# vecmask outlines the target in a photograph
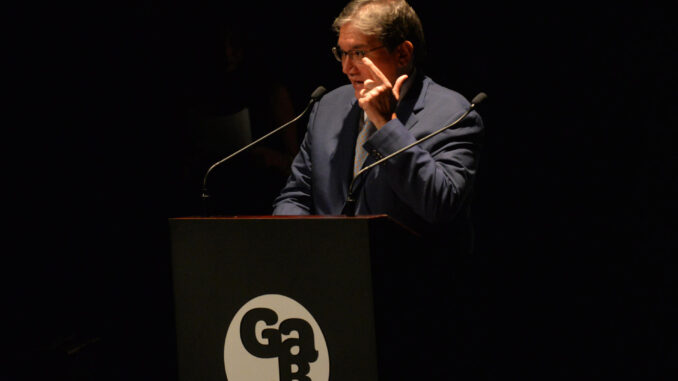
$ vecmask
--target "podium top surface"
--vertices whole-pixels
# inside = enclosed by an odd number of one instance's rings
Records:
[[[406,225],[386,214],[378,214],[376,215],[344,216],[345,215],[282,215],[278,216],[268,215],[225,216],[207,216],[209,217],[195,216],[178,217],[168,218],[169,222],[175,222],[179,223],[183,221],[240,221],[291,220],[335,220],[374,221],[387,221],[402,228],[407,231],[416,236],[422,236],[417,232]]]
[[[350,216],[338,215],[334,216],[324,215],[259,215],[233,216],[210,216],[206,217],[200,216],[195,216],[177,217],[169,218],[169,220],[210,220],[215,219],[224,220],[222,219],[231,220],[256,220],[279,219],[357,219],[361,220],[370,219],[378,219],[383,218],[393,220],[392,218],[385,214],[378,215],[372,215]]]

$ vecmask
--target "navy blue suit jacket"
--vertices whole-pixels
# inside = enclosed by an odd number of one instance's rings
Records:
[[[481,117],[474,111],[460,124],[370,170],[359,178],[354,186],[356,193],[356,214],[386,214],[421,233],[452,233],[467,229],[467,211],[477,165],[477,158],[483,127]],[[340,215],[344,206],[352,176],[356,138],[362,111],[358,104],[352,86],[346,85],[327,93],[314,107],[309,117],[308,128],[298,154],[293,162],[289,179],[274,203],[274,215]],[[463,96],[439,85],[424,75],[419,75],[396,109],[397,119],[390,121],[370,137],[364,146],[370,153],[365,166],[453,122],[468,109],[469,103]]]

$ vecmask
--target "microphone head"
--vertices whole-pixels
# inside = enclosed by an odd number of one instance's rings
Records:
[[[483,92],[480,92],[473,98],[471,102],[473,105],[477,105],[484,101],[487,97],[487,94]]]
[[[318,86],[311,95],[311,99],[312,101],[316,101],[320,99],[327,91],[325,87],[323,86]]]

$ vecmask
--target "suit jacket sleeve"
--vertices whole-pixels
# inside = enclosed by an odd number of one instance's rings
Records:
[[[474,111],[457,126],[441,133],[421,144],[413,147],[380,165],[392,191],[418,215],[428,222],[433,224],[451,221],[462,207],[471,189],[477,166],[477,153],[479,149],[479,139],[483,129],[481,117]],[[371,154],[377,157],[386,156],[418,139],[397,119],[390,121],[374,134],[370,138],[364,145]],[[428,129],[427,133],[431,133],[457,119],[462,114],[450,115],[447,123]]]
[[[273,215],[308,215],[312,213],[313,207],[311,187],[312,182],[311,179],[312,168],[311,155],[311,128],[317,112],[318,104],[315,104],[313,109],[309,117],[308,130],[300,147],[300,151],[296,156],[291,166],[291,173],[285,185],[280,194],[274,202]]]

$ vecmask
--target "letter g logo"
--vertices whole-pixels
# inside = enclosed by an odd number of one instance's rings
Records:
[[[224,349],[224,360],[227,379],[231,381],[268,380],[293,381],[327,381],[329,377],[329,356],[324,337],[316,321],[306,309],[294,300],[281,295],[270,294],[260,296],[249,301],[237,312],[228,328]]]

